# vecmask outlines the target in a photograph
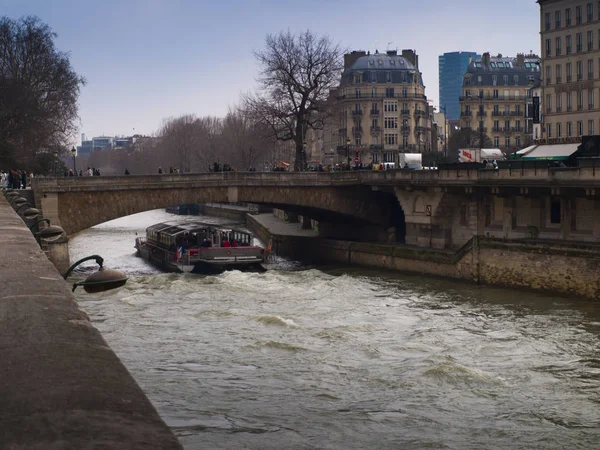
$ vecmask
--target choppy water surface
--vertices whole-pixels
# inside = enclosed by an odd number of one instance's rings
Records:
[[[600,308],[594,303],[507,290],[483,288],[430,278],[392,274],[354,268],[306,267],[279,258],[265,274],[229,272],[219,276],[163,274],[134,256],[134,235],[154,223],[178,217],[156,210],[101,225],[76,235],[70,243],[72,261],[96,252],[103,256],[107,267],[123,269],[132,276],[124,289],[110,296],[95,297],[76,290],[80,304],[187,449],[600,449]]]

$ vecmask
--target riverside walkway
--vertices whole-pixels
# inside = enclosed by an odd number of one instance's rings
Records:
[[[87,315],[79,308],[66,282],[41,250],[33,235],[2,195],[0,198],[0,362],[0,449],[134,449],[181,449],[180,444],[130,374],[91,323]]]

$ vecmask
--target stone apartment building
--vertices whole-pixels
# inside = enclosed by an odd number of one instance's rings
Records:
[[[580,142],[582,136],[600,134],[600,1],[578,0],[537,0],[540,7],[540,20],[543,84],[542,89],[543,119],[542,138],[547,143],[568,142]]]
[[[345,55],[342,78],[338,89],[332,91],[330,100],[333,113],[333,129],[329,130],[333,137],[326,139],[328,148],[333,147],[333,141],[337,140],[335,148],[339,161],[359,162],[363,164],[376,163],[398,163],[398,154],[404,152],[423,152],[430,151],[432,147],[431,135],[432,121],[424,86],[418,63],[418,56],[414,50],[402,50],[401,54],[395,51],[369,53],[364,51],[354,51]],[[325,136],[329,134],[326,129]]]
[[[520,54],[515,57],[492,56],[485,52],[482,57],[472,60],[463,78],[463,94],[460,98],[461,110],[461,129],[469,129],[486,135],[492,140],[494,148],[499,148],[508,153],[513,152],[529,145],[533,138],[533,127],[532,120],[527,113],[532,102],[532,88],[539,79],[540,65],[539,56],[532,54]]]

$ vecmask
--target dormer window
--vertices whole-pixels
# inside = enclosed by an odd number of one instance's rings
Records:
[[[504,62],[497,62],[497,67],[500,68],[504,68],[505,66],[504,67]]]
[[[357,74],[356,76],[355,74],[354,80],[355,84],[359,84],[361,82],[361,78],[359,74]]]
[[[492,68],[496,68],[496,63],[492,62],[490,64],[491,69]]]
[[[475,67],[478,68],[482,68],[482,66],[481,62],[475,62]]]

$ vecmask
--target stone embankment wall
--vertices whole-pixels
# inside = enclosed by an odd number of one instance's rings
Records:
[[[276,254],[314,263],[335,263],[375,267],[402,272],[446,277],[478,283],[514,288],[524,288],[591,299],[600,299],[600,246],[553,241],[531,240],[507,240],[479,237],[475,237],[457,251],[418,248],[406,246],[351,242],[310,237],[291,236],[273,233],[260,220],[260,216],[248,216],[248,226],[264,243],[272,239],[273,250]]]
[[[0,278],[2,282],[0,299],[0,447],[10,449],[88,449],[95,448],[112,449],[135,448],[160,449],[181,449],[180,445],[128,371],[91,323],[88,317],[78,306],[68,285],[40,248],[32,234],[4,198],[0,195]]]

